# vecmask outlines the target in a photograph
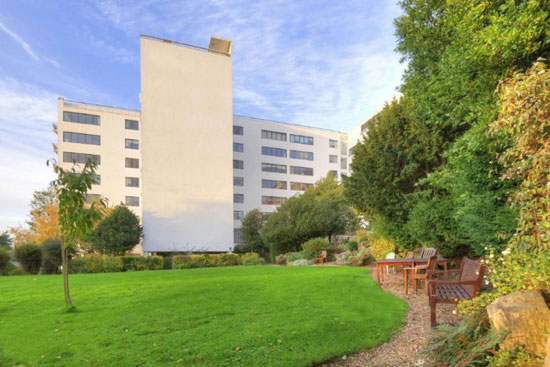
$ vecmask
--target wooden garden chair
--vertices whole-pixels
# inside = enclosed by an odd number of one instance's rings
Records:
[[[486,269],[480,262],[464,257],[460,269],[453,269],[445,271],[432,271],[428,274],[430,279],[428,280],[429,292],[430,318],[431,327],[436,326],[436,303],[445,303],[456,304],[459,300],[472,299],[478,295]],[[444,275],[448,276],[453,273],[458,274],[458,279],[454,280],[446,280],[434,279],[439,275]]]
[[[327,251],[325,250],[323,250],[319,256],[315,257],[315,263],[326,263],[327,261]]]
[[[414,291],[417,292],[418,281],[424,280],[425,290],[426,295],[428,295],[428,282],[431,271],[432,273],[435,269],[437,264],[437,255],[432,255],[428,260],[426,266],[420,267],[421,266],[415,267],[410,277],[413,282]]]

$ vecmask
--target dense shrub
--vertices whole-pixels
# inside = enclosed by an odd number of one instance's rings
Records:
[[[42,272],[45,274],[57,274],[59,271],[59,267],[62,263],[61,252],[62,242],[58,239],[48,239],[43,242],[41,246],[43,254],[42,265]]]
[[[0,247],[0,275],[7,275],[8,273],[10,263],[11,264],[10,260],[10,256],[9,254],[4,248]]]
[[[348,240],[350,241],[346,241],[343,243],[346,249],[347,250],[354,251],[358,249],[359,245],[359,243],[358,242],[353,240]]]
[[[121,259],[123,263],[123,271],[131,271],[154,270],[163,270],[163,261],[162,257],[158,256],[122,256]]]
[[[9,276],[26,275],[25,271],[20,267],[16,267],[14,266],[9,268],[11,268],[12,269],[8,270],[8,274]]]
[[[172,268],[175,269],[179,269],[190,268],[191,266],[187,265],[190,263],[191,257],[190,255],[176,255],[172,257]]]
[[[167,256],[163,257],[163,268],[164,270],[168,270],[172,269],[172,257],[170,256]]]
[[[219,259],[219,266],[230,266],[239,265],[240,261],[240,258],[238,254],[232,253],[224,253],[218,255]]]
[[[290,252],[285,254],[286,256],[287,263],[302,259],[304,257],[302,253],[298,252]]]
[[[24,271],[30,274],[38,274],[40,270],[42,262],[42,250],[37,246],[33,244],[25,244],[16,247],[15,251],[15,255],[17,259],[21,264]]]
[[[372,255],[376,260],[383,259],[391,252],[394,252],[396,247],[394,242],[392,240],[381,237],[377,237],[377,238],[370,241],[369,245]]]
[[[73,258],[69,263],[69,268],[70,272],[75,273],[97,273],[116,272],[120,272],[124,270],[124,263],[121,257],[112,257],[105,255],[98,255],[94,254],[81,257]]]
[[[312,259],[317,256],[320,256],[322,251],[327,251],[331,249],[331,246],[329,242],[323,238],[314,238],[309,240],[302,244],[302,252],[307,259]]]
[[[339,254],[336,257],[336,263],[339,265],[347,265],[358,266],[367,265],[372,262],[373,258],[370,248],[362,246],[357,249],[358,250],[352,251],[349,250]]]
[[[140,242],[143,232],[137,215],[124,205],[121,204],[115,207],[106,218],[101,221],[90,235],[89,239],[93,249],[105,254],[118,255],[122,255],[131,250]]]
[[[209,266],[210,262],[209,255],[207,254],[193,254],[191,255],[178,255],[174,256],[172,261],[174,269],[180,269],[197,268]]]
[[[280,254],[282,255],[277,255],[275,259],[275,263],[279,265],[286,265],[287,263],[287,255],[285,254]]]
[[[242,265],[243,264],[244,266],[244,262],[248,260],[248,259],[255,258],[259,258],[259,254],[253,252],[249,252],[249,253],[242,254],[240,260]]]
[[[242,265],[248,266],[249,265],[264,265],[265,263],[265,259],[260,257],[248,257],[243,260]]]

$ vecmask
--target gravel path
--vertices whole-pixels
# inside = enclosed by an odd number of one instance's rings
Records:
[[[432,367],[431,361],[417,355],[428,342],[430,329],[428,300],[423,287],[415,294],[410,284],[408,296],[404,294],[403,277],[399,269],[396,274],[390,273],[382,285],[383,289],[403,299],[408,303],[409,307],[406,325],[391,337],[389,341],[381,345],[349,356],[339,357],[323,365],[325,367],[411,367],[415,366]],[[447,322],[456,322],[456,317],[452,315],[453,305],[437,304],[437,317],[438,323]],[[371,276],[375,276],[374,267],[371,272]]]

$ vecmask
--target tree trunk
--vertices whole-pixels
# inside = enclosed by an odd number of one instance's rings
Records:
[[[64,293],[66,306],[69,307],[74,307],[70,298],[69,287],[68,270],[69,272],[68,265],[68,259],[67,248],[68,246],[64,243],[62,247],[62,259],[63,277]]]

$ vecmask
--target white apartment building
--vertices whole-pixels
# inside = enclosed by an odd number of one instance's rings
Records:
[[[112,206],[123,202],[142,218],[144,230],[143,248],[137,248],[136,252],[154,252],[195,251],[221,252],[230,251],[240,242],[240,219],[249,211],[256,208],[265,213],[273,212],[286,199],[303,191],[331,171],[337,178],[348,173],[349,162],[348,135],[342,132],[234,115],[232,109],[232,74],[231,41],[212,37],[208,49],[146,36],[141,36],[141,111],[130,110],[58,99],[57,151],[59,163],[66,169],[94,158],[98,163],[97,184],[92,187],[91,195],[102,195]]]

